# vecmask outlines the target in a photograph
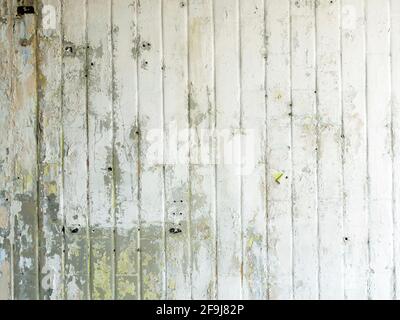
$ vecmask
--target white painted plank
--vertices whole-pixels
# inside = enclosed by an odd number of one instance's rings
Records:
[[[215,114],[214,71],[213,61],[214,56],[213,39],[212,0],[189,0],[188,4],[189,16],[189,36],[188,40],[189,60],[189,77],[190,85],[189,89],[190,139],[190,195],[191,229],[196,231],[191,233],[192,299],[214,299],[216,294],[216,249],[215,242],[216,238],[215,229],[215,179],[214,152],[211,133],[214,127]]]
[[[216,188],[217,196],[217,241],[218,299],[239,299],[242,295],[242,239],[241,206],[240,147],[240,58],[239,35],[239,0],[222,0],[214,2],[215,61],[216,97],[216,126],[218,138],[217,157]]]
[[[65,298],[71,300],[88,299],[90,295],[89,288],[89,251],[88,200],[88,195],[87,191],[88,177],[87,112],[87,102],[86,95],[87,91],[86,62],[86,15],[87,11],[86,0],[65,0],[63,4],[62,26],[63,34],[63,124],[63,186],[63,207],[65,219],[65,258],[64,262],[65,276]],[[76,7],[83,8],[76,13]]]
[[[11,220],[10,199],[12,187],[12,165],[10,155],[12,135],[10,137],[11,127],[11,116],[12,94],[11,90],[12,82],[11,61],[12,57],[11,52],[13,46],[12,41],[12,12],[11,1],[7,0],[2,0],[0,3],[0,43],[2,44],[0,48],[0,127],[4,131],[0,136],[0,300],[8,300],[12,299],[12,267]]]
[[[11,152],[13,156],[13,169],[14,177],[13,194],[11,198],[11,207],[14,223],[14,272],[14,298],[18,300],[37,299],[39,294],[38,271],[38,203],[37,181],[38,177],[37,162],[38,158],[37,149],[37,89],[36,50],[37,44],[36,31],[36,16],[31,13],[22,15],[16,17],[14,28],[14,69],[12,119],[14,128],[13,133],[13,147]],[[14,0],[13,5],[15,11],[18,3]]]
[[[290,1],[272,0],[266,0],[267,62],[266,73],[267,117],[267,144],[266,148],[267,176],[267,211],[268,219],[267,224],[268,230],[267,234],[268,242],[268,284],[269,290],[268,299],[289,299],[293,298],[292,249],[292,185],[291,136],[291,117],[292,107],[291,100],[290,31]],[[276,178],[282,174],[281,178],[276,182]]]
[[[266,273],[267,265],[266,188],[266,170],[265,161],[266,157],[265,148],[266,142],[265,71],[265,32],[264,19],[265,13],[263,0],[240,1],[240,8],[241,86],[241,108],[242,146],[241,150],[242,168],[242,196],[243,248],[243,299],[266,299],[268,290]]]
[[[367,107],[368,129],[368,163],[369,191],[369,223],[370,279],[369,297],[373,299],[393,299],[393,247],[392,172],[391,105],[390,51],[390,18],[390,0],[367,0],[366,5],[367,37]]]
[[[64,295],[63,280],[63,251],[64,247],[62,230],[64,221],[61,198],[62,190],[62,131],[60,125],[62,118],[62,102],[61,87],[62,75],[61,70],[62,66],[61,53],[62,48],[61,37],[61,2],[57,0],[43,0],[38,3],[39,18],[38,29],[38,67],[39,77],[38,81],[39,107],[39,124],[40,128],[39,141],[39,194],[40,198],[39,225],[39,238],[40,248],[39,252],[40,282],[40,299],[47,300],[54,300],[63,299]],[[49,19],[54,19],[54,25],[48,23]]]
[[[189,153],[188,144],[189,140],[188,87],[188,51],[187,42],[188,38],[187,21],[187,2],[176,0],[163,1],[163,56],[165,69],[163,74],[164,102],[164,138],[165,172],[165,210],[167,231],[166,238],[167,299],[189,299],[191,295],[190,270],[190,248],[189,173],[188,157]]]
[[[344,299],[344,253],[343,218],[342,157],[342,113],[341,94],[340,25],[341,12],[340,7],[340,1],[320,0],[316,8],[317,80],[317,110],[319,123],[318,128],[318,201],[319,225],[320,287],[319,299]]]
[[[394,274],[395,298],[400,299],[400,234],[400,222],[399,218],[400,208],[400,187],[399,183],[400,179],[400,128],[400,57],[400,2],[395,0],[391,0],[391,7],[391,62],[392,108],[393,159],[393,198],[394,230]]]
[[[319,294],[318,223],[318,214],[317,199],[318,195],[317,176],[317,146],[316,113],[315,48],[315,2],[306,0],[292,0],[291,4],[292,20],[292,45],[292,74],[291,78],[292,86],[293,120],[293,145],[292,149],[293,163],[293,215],[294,271],[294,299],[317,299]]]
[[[161,2],[157,0],[141,1],[138,10],[138,28],[140,37],[137,41],[138,47],[136,47],[135,56],[140,66],[138,70],[139,94],[140,165],[139,177],[140,181],[139,191],[140,215],[140,239],[141,261],[141,299],[165,299],[166,295],[165,270],[165,236],[163,194],[163,169],[162,165],[163,147],[163,118],[162,71],[163,65],[162,58],[161,23]]]
[[[114,255],[113,251],[114,237],[114,177],[115,179],[113,164],[114,154],[112,149],[113,133],[114,127],[112,109],[112,70],[111,25],[111,2],[107,0],[88,0],[87,34],[89,50],[88,57],[88,110],[89,151],[89,216],[91,232],[91,254],[90,258],[91,268],[91,298],[96,299],[112,299],[114,295]]]
[[[341,21],[342,31],[342,77],[343,129],[344,141],[343,164],[344,213],[344,226],[345,250],[344,255],[345,285],[344,290],[346,299],[367,299],[368,247],[368,224],[367,191],[367,145],[366,132],[367,128],[366,115],[366,100],[365,45],[365,26],[364,3],[359,0],[342,0],[342,17]]]
[[[137,44],[137,25],[136,18],[137,2],[130,0],[112,0],[113,30],[113,83],[115,136],[113,145],[114,151],[114,159],[115,191],[116,241],[115,245],[116,253],[116,299],[137,299],[139,295],[138,286],[138,245],[137,241],[138,231],[138,149],[137,104],[137,63],[132,54],[132,50]]]

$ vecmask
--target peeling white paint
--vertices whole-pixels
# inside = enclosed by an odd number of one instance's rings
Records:
[[[0,0],[0,62],[0,172],[0,299],[382,299],[398,299],[400,284],[399,161],[400,1],[396,0],[34,0],[35,12],[16,15],[18,0]],[[25,0],[21,3],[30,7],[33,1]]]

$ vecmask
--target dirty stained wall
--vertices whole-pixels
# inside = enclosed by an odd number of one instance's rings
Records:
[[[0,0],[0,299],[397,299],[400,295],[400,0]],[[239,155],[254,162],[250,170],[218,159],[223,147],[213,133],[227,132],[228,141],[238,137]],[[169,151],[177,149],[186,161],[177,161]],[[161,138],[161,151],[153,149],[153,137]],[[178,144],[170,132],[173,125],[181,134]],[[202,132],[213,132],[207,139],[201,139]],[[199,161],[199,148],[206,161]]]

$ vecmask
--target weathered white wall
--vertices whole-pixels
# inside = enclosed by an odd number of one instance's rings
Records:
[[[397,299],[400,295],[400,0],[0,0],[0,299]],[[230,142],[235,147],[233,163],[220,156]],[[17,6],[34,6],[35,14],[17,14]],[[240,154],[247,165],[241,166],[236,161]]]

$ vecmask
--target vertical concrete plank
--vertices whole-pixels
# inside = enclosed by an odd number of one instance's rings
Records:
[[[14,67],[12,119],[13,127],[13,193],[11,199],[11,207],[14,223],[14,259],[13,263],[14,275],[14,296],[16,300],[39,299],[38,266],[38,184],[38,146],[37,141],[38,127],[37,58],[36,54],[37,44],[36,28],[37,18],[35,13],[27,13],[22,9],[18,15],[17,6],[30,6],[37,10],[33,1],[13,1],[14,27]]]
[[[390,0],[366,0],[366,9],[367,83],[367,110],[368,132],[368,176],[369,208],[369,251],[370,255],[369,266],[369,298],[374,299],[392,299],[394,295],[393,278],[393,219],[392,200],[393,176],[392,156],[391,81],[390,58]]]
[[[291,124],[292,114],[291,79],[291,48],[290,44],[291,34],[290,1],[266,0],[266,48],[267,52],[266,81],[267,135],[266,152],[267,174],[266,181],[267,205],[268,270],[269,299],[291,299],[293,295],[293,276],[292,271],[293,239],[292,230],[293,226],[292,219],[292,185],[293,181],[292,160],[292,131]]]
[[[43,0],[37,2],[38,18],[38,87],[39,121],[39,201],[40,205],[39,212],[39,240],[40,246],[39,250],[40,282],[40,299],[47,300],[63,299],[64,295],[63,284],[63,253],[64,245],[63,226],[64,220],[62,204],[62,143],[62,111],[62,81],[61,8],[61,0]]]
[[[319,232],[320,280],[320,299],[344,299],[344,244],[347,238],[343,233],[343,172],[342,153],[344,136],[342,132],[341,66],[341,61],[340,57],[341,47],[340,25],[341,13],[340,1],[320,0],[316,8],[316,33],[317,54],[316,58],[317,70],[317,102],[318,124],[318,191]]]
[[[303,0],[291,0],[291,17],[292,21],[291,40],[292,53],[291,64],[292,72],[291,76],[292,88],[293,118],[293,180],[293,207],[294,279],[294,299],[319,299],[319,262],[318,251],[319,237],[318,226],[319,222],[318,214],[317,149],[316,89],[316,69],[315,16],[315,1]]]
[[[65,223],[64,229],[65,245],[64,270],[65,268],[64,283],[65,298],[71,300],[88,299],[90,295],[89,288],[89,251],[88,200],[88,157],[87,122],[88,118],[87,109],[87,65],[86,61],[87,49],[86,38],[87,0],[64,0],[62,10],[62,28],[63,34],[62,53],[63,67],[62,71],[63,79],[62,89],[63,95],[63,120],[62,124],[63,130],[63,207]],[[82,10],[75,10],[78,6]]]
[[[89,170],[89,217],[91,232],[90,262],[91,282],[91,299],[114,299],[114,266],[114,225],[115,195],[114,191],[115,181],[115,171],[113,166],[114,152],[112,145],[114,125],[113,119],[112,68],[111,2],[107,0],[88,0],[87,32],[88,46],[88,98]]]
[[[265,26],[264,21],[265,13],[263,0],[240,1],[240,12],[241,88],[241,146],[242,211],[243,237],[242,242],[243,258],[243,299],[266,299],[268,291],[267,281],[268,277],[267,262],[267,245],[266,186],[266,154],[265,150],[266,144],[266,132],[265,63],[266,59],[265,44]]]
[[[138,280],[139,282],[138,239],[138,132],[137,77],[137,60],[131,55],[137,45],[137,1],[129,0],[112,0],[113,23],[112,27],[113,37],[113,66],[114,140],[113,144],[114,152],[113,164],[115,179],[115,208],[116,230],[115,246],[116,252],[116,294],[115,299],[137,299],[139,295]]]
[[[140,164],[139,171],[140,237],[141,269],[141,298],[146,299],[165,299],[166,295],[165,268],[165,235],[163,198],[164,194],[163,165],[163,100],[162,75],[164,67],[162,59],[162,52],[163,48],[161,35],[162,21],[162,3],[158,0],[141,1],[138,10],[138,36],[136,48],[133,52],[133,57],[138,61],[139,105],[139,130],[140,140],[139,144]]]
[[[189,77],[190,155],[190,192],[191,234],[192,294],[192,299],[214,299],[216,294],[216,246],[215,221],[216,217],[215,206],[215,158],[213,134],[215,115],[214,56],[213,21],[213,4],[211,0],[188,0],[189,28],[188,33],[189,67],[188,71]]]
[[[240,120],[241,116],[240,77],[239,0],[223,0],[214,2],[215,60],[216,112],[217,156],[216,189],[217,195],[217,243],[218,299],[240,299],[242,295],[243,265],[242,252],[241,187],[240,148]]]
[[[188,77],[188,51],[187,42],[188,38],[187,21],[187,1],[167,0],[163,2],[163,56],[164,70],[163,74],[164,110],[165,197],[166,235],[166,259],[167,281],[167,299],[189,299],[191,295],[190,270],[190,218],[189,203],[190,199],[189,190],[189,142]]]
[[[368,218],[367,195],[367,142],[366,101],[365,34],[364,2],[359,0],[342,0],[341,7],[342,18],[341,22],[342,32],[341,36],[342,70],[343,128],[344,141],[343,160],[344,218],[344,231],[345,243],[344,254],[345,286],[345,299],[367,299],[368,253]]]
[[[12,50],[13,46],[12,31],[12,27],[13,23],[12,18],[13,8],[10,0],[2,0],[0,3],[0,43],[2,44],[0,48],[0,126],[4,132],[0,136],[0,300],[12,300],[12,277],[12,234],[11,230],[12,226],[11,205],[11,199],[13,171],[11,157],[12,137],[12,125],[11,121],[12,113],[12,74],[11,70],[12,66]]]

